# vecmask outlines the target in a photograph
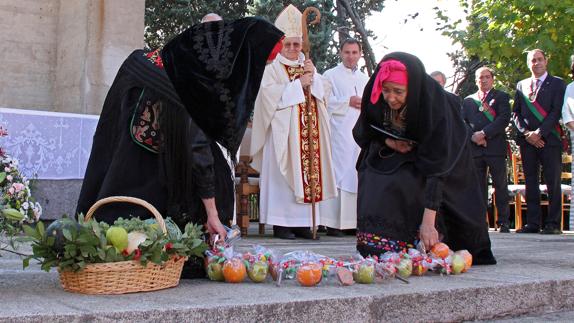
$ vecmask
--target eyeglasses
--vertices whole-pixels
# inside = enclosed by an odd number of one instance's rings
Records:
[[[283,47],[286,48],[287,48],[291,47],[295,49],[300,48],[302,44],[298,42],[285,42],[284,44],[283,42]]]

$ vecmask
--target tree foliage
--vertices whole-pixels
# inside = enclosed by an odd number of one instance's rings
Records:
[[[147,48],[152,49],[161,47],[173,37],[193,25],[200,22],[201,18],[208,13],[214,12],[227,19],[235,19],[243,17],[248,13],[249,7],[254,4],[254,0],[146,0],[145,19],[145,40]]]
[[[146,0],[145,33],[146,47],[151,48],[159,48],[167,41],[193,24],[198,23],[205,14],[212,12],[216,13],[227,19],[234,19],[252,15],[261,16],[273,22],[277,16],[286,5],[292,4],[302,11],[309,6],[313,6],[319,9],[322,15],[321,24],[314,26],[309,26],[309,38],[312,45],[311,50],[311,56],[318,70],[323,71],[336,65],[339,60],[338,53],[338,48],[341,41],[348,37],[353,37],[361,41],[365,54],[365,67],[369,73],[374,69],[376,62],[369,43],[369,37],[376,38],[372,32],[365,27],[365,19],[375,11],[382,11],[385,0],[294,0],[290,1],[262,0],[233,1],[227,0]]]
[[[483,62],[477,65],[488,64],[496,69],[498,82],[503,88],[512,89],[519,80],[528,77],[530,73],[527,67],[525,52],[535,48],[543,49],[547,54],[549,61],[549,73],[564,78],[568,77],[570,63],[569,59],[574,49],[573,43],[574,37],[572,23],[574,19],[574,0],[539,0],[535,1],[521,0],[461,0],[460,3],[467,14],[468,25],[462,29],[462,20],[452,21],[441,8],[436,8],[440,28],[444,34],[452,38],[456,42],[461,44],[464,50],[464,60],[458,55],[460,62]]]

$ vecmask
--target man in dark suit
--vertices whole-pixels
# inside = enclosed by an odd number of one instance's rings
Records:
[[[500,228],[501,233],[509,233],[509,197],[507,187],[507,175],[506,160],[508,143],[505,130],[510,120],[510,112],[509,95],[505,92],[494,89],[494,71],[488,67],[481,67],[476,71],[475,76],[476,83],[479,88],[477,92],[465,98],[463,104],[463,117],[472,129],[473,133],[471,139],[474,159],[482,192],[487,196],[487,177],[489,171],[494,186],[496,206],[499,216],[497,224]]]
[[[513,121],[519,133],[516,141],[520,148],[526,185],[527,218],[526,225],[519,229],[516,233],[539,233],[541,218],[539,179],[539,170],[542,165],[544,178],[548,191],[549,204],[548,215],[544,222],[542,234],[561,234],[560,224],[561,212],[561,158],[562,146],[561,137],[562,133],[559,123],[565,90],[565,84],[561,79],[551,76],[547,71],[547,59],[544,52],[538,48],[528,52],[527,62],[531,72],[531,77],[518,82],[513,109]]]

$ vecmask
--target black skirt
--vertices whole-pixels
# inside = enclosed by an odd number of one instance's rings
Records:
[[[426,178],[415,167],[416,150],[406,154],[393,152],[376,142],[371,142],[369,149],[364,151],[358,165],[358,176],[359,180],[357,214],[358,218],[357,249],[363,256],[372,255],[379,255],[387,251],[402,251],[413,246],[418,236],[418,230],[424,210]],[[485,203],[479,188],[470,151],[466,148],[462,156],[449,174],[443,178],[444,187],[436,224],[441,239],[453,250],[467,249],[473,255],[476,264],[485,264],[496,263],[491,251],[487,225]]]

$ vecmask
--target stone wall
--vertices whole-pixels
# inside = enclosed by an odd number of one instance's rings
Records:
[[[145,0],[0,0],[0,107],[91,114],[99,114],[107,92],[121,63],[134,49],[143,48]],[[32,194],[44,206],[44,219],[55,219],[66,213],[70,214],[74,212],[82,180],[38,180]]]
[[[0,0],[0,106],[16,108],[50,110],[54,110],[54,98],[53,85],[55,78],[58,18],[60,0]]]
[[[0,85],[0,106],[5,107],[79,113],[99,114],[106,94],[120,65],[132,50],[143,47],[145,0],[16,0],[0,0]]]

